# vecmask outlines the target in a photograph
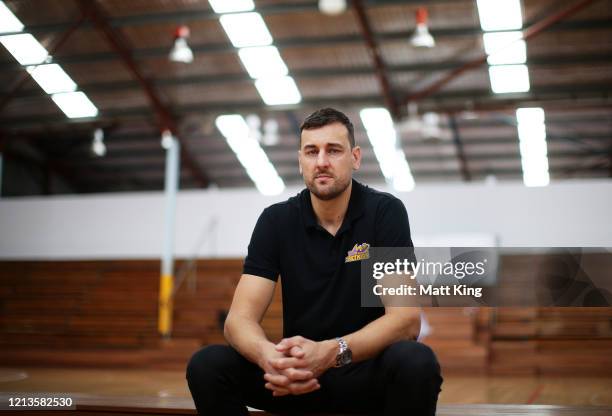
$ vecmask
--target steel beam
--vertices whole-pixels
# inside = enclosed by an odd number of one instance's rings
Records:
[[[490,174],[499,175],[509,174],[522,178],[523,173],[520,164],[520,160],[516,159],[516,168],[490,168],[486,166],[472,168],[473,177]],[[410,168],[415,177],[433,177],[450,176],[459,178],[457,169],[450,168],[438,169],[416,169]],[[123,170],[121,174],[128,175],[122,178],[133,178],[133,174],[140,174],[139,179],[143,181],[147,176],[159,180],[160,190],[163,186],[163,177],[158,168],[154,169],[145,169],[138,170]],[[86,176],[82,174],[81,179],[85,182],[100,180],[112,180],[118,176],[110,170],[106,170]],[[381,182],[384,179],[378,165],[372,165],[372,169],[367,171],[360,170],[356,172],[356,175],[380,178]],[[576,172],[581,171],[598,171],[605,175],[608,169],[607,164],[602,162],[596,166],[586,165],[576,168]],[[286,173],[281,175],[284,181],[304,181],[296,169],[295,173]],[[551,174],[565,173],[569,168],[564,166],[556,167],[548,167]],[[243,178],[252,184],[244,170],[236,169],[235,174],[230,176]],[[223,175],[224,180],[230,177],[228,175]]]
[[[358,35],[347,34],[323,37],[315,36],[288,38],[275,40],[275,46],[281,50],[294,48],[323,46],[324,47],[341,47],[346,45],[363,43],[362,37]],[[561,22],[547,30],[552,31],[601,30],[612,28],[612,19],[596,19],[565,22]],[[113,61],[117,59],[116,54],[108,52],[101,52],[97,53],[83,53],[55,56],[54,61],[61,64],[71,64]],[[460,36],[474,36],[483,34],[480,27],[455,27],[457,28],[431,29],[432,36],[437,39],[449,38],[454,39]],[[189,44],[195,56],[222,53],[235,53],[235,48],[227,42],[219,43]],[[144,59],[166,57],[169,51],[166,47],[133,49],[132,56],[137,59]],[[406,41],[413,33],[409,31],[398,31],[394,32],[379,32],[374,35],[379,42],[396,41]],[[12,61],[0,61],[0,69],[7,71],[20,69],[20,65]],[[450,67],[443,67],[438,69],[452,69],[464,64],[466,62],[456,62]],[[85,23],[80,27],[86,27]],[[529,57],[531,63],[533,58]]]
[[[471,102],[470,111],[479,112],[504,111],[514,111],[517,105],[540,105],[552,110],[557,109],[580,108],[603,110],[612,108],[608,98],[612,90],[612,84],[607,83],[601,84],[591,84],[553,85],[539,87],[535,86],[527,93],[496,95],[487,90],[475,90],[453,91],[438,94],[420,103],[420,108],[424,111],[436,111],[442,113],[454,113],[466,111],[466,102]],[[366,95],[362,96],[338,96],[306,98],[299,105],[270,107],[265,105],[259,100],[236,102],[214,102],[194,103],[176,106],[173,111],[180,116],[197,113],[216,114],[231,112],[261,112],[268,113],[291,110],[309,111],[320,107],[333,105],[346,109],[356,109],[366,106],[379,106],[384,104],[379,95]],[[0,123],[5,131],[9,128],[21,128],[44,124],[48,126],[56,123],[64,125],[92,124],[88,121],[68,120],[64,117],[57,115],[33,114],[26,116],[0,118]],[[149,107],[133,107],[129,108],[102,109],[96,121],[99,123],[130,119],[150,119],[152,115]]]
[[[374,36],[366,11],[361,0],[353,0],[353,7],[361,32],[374,66],[374,70],[385,105],[393,118],[398,120],[399,116],[399,111],[391,86],[387,73],[386,67],[377,41]]]
[[[571,167],[565,168],[558,174],[571,176],[573,174],[578,172],[600,170],[606,170],[610,169],[610,161],[607,155],[602,156],[598,157],[594,160],[588,160],[587,163],[582,163]]]
[[[186,23],[192,21],[197,21],[214,20],[218,19],[218,15],[210,10],[195,9],[197,10],[190,10],[168,11],[135,15],[116,17],[109,19],[111,26],[117,28],[133,26],[164,23],[175,24]],[[266,5],[258,6],[257,11],[264,16],[295,13],[312,12],[318,12],[317,1],[295,1],[282,4]],[[408,6],[420,6],[438,3],[455,3],[456,0],[365,0],[365,5],[371,7],[380,7],[397,5]],[[71,24],[68,22],[54,23],[41,24],[29,26],[28,30],[37,33],[48,33],[64,31]],[[444,35],[445,31],[436,32],[435,38],[440,34]],[[532,22],[528,22],[527,26]]]
[[[129,26],[133,26],[163,23],[186,23],[192,21],[214,20],[218,19],[218,15],[209,9],[186,9],[186,10],[158,12],[109,18],[109,23],[111,27],[118,28]],[[313,0],[286,1],[288,2],[266,5],[257,6],[257,12],[264,16],[269,15],[279,15],[292,13],[315,12],[319,12],[317,1]],[[418,5],[429,4],[433,4],[456,3],[457,0],[365,0],[365,4],[369,6]],[[64,22],[62,23],[56,23],[40,24],[31,26],[27,29],[32,32],[40,32],[49,33],[53,32],[64,31],[71,23]]]
[[[191,85],[214,85],[234,83],[252,83],[252,79],[246,74],[201,75],[170,78],[153,78],[148,80],[157,87],[165,87]],[[550,67],[565,67],[574,65],[595,64],[612,64],[612,54],[584,54],[574,56],[570,61],[566,55],[559,55],[530,58],[529,63],[530,68]],[[292,71],[292,75],[297,81],[309,79],[322,79],[336,77],[359,76],[373,76],[372,68],[368,67],[307,69],[300,69]],[[387,65],[386,69],[389,74],[395,75],[407,73],[416,73],[441,71],[454,68],[465,63],[460,61],[395,65]],[[136,81],[110,81],[108,82],[97,82],[83,83],[79,86],[90,93],[119,91],[124,92],[131,89],[141,89],[140,84]],[[40,88],[23,90],[17,97],[31,97],[43,95]],[[0,94],[6,94],[1,90]]]
[[[437,181],[442,180],[447,181],[455,179],[459,182],[457,171],[450,169],[445,170],[427,171],[417,171],[415,175],[419,181]],[[517,181],[522,181],[522,172],[520,168],[514,169],[484,169],[474,172],[475,179],[481,180],[487,175],[491,174],[508,179],[513,179]],[[160,190],[163,186],[163,178],[159,177],[135,177],[130,179],[132,189],[147,190]],[[108,191],[113,191],[113,187],[107,185],[117,177],[109,174],[105,176],[100,176],[88,178],[83,178],[82,185],[87,186],[91,189],[100,192],[99,187],[106,186]],[[222,187],[238,187],[251,186],[252,182],[245,173],[244,175],[230,178],[226,177],[221,177],[215,178],[215,183]],[[381,172],[362,172],[360,171],[355,174],[357,179],[371,183],[383,183],[383,178]],[[575,174],[586,173],[591,177],[605,177],[607,170],[604,166],[587,166],[580,172]],[[283,179],[287,185],[303,185],[303,179],[298,173],[290,175],[283,175]],[[565,174],[564,169],[553,168],[549,171],[555,177]],[[191,186],[187,183],[187,187]]]
[[[131,73],[139,82],[143,91],[149,100],[157,116],[160,133],[166,130],[171,131],[181,144],[181,158],[202,187],[207,187],[209,183],[208,177],[201,169],[190,155],[187,144],[182,140],[178,130],[178,124],[174,118],[170,111],[162,101],[155,88],[149,80],[145,78],[137,63],[132,56],[127,44],[125,37],[117,30],[110,25],[109,20],[105,12],[97,5],[96,0],[76,0],[84,13],[87,13],[95,26],[106,38],[115,51],[120,57]]]
[[[474,70],[487,62],[488,55],[484,54],[451,71],[445,76],[440,79],[429,86],[419,91],[411,93],[405,96],[401,103],[403,106],[410,102],[419,101],[435,93],[467,71]],[[527,41],[535,37],[551,26],[583,9],[597,0],[581,0],[559,12],[533,24],[523,31],[523,39]]]
[[[42,193],[47,195],[51,193],[50,184],[50,175],[54,174],[61,179],[71,188],[78,193],[80,189],[74,183],[75,176],[73,171],[69,170],[65,165],[55,163],[54,161],[46,159],[39,159],[14,150],[5,148],[2,152],[5,160],[12,160],[19,163],[35,167],[35,168],[40,170],[44,175],[43,182],[39,184],[41,187]],[[6,176],[4,179],[5,183],[8,182]]]
[[[455,115],[449,115],[449,122],[456,151],[461,173],[463,180],[467,182],[471,181],[471,176],[467,160],[456,119]]]
[[[133,172],[140,171],[163,172],[164,162],[164,155],[147,158],[145,155],[137,154],[144,157],[140,160],[121,157],[107,157],[93,166],[91,161],[74,159],[61,161],[61,165],[73,169],[86,168],[91,169],[91,173],[97,172]],[[570,158],[581,159],[596,157],[607,158],[609,154],[608,149],[599,149],[598,151],[550,150],[546,156],[550,159]],[[505,153],[497,152],[477,153],[469,156],[470,161],[476,162],[487,161],[516,161],[519,165],[521,157],[517,146],[515,151],[509,151]],[[411,154],[408,147],[407,152],[410,163],[435,162],[452,162],[456,160],[456,156],[451,154],[431,154],[427,155]],[[240,171],[240,166],[233,153],[224,153],[217,158],[221,159],[210,166],[216,166],[216,170],[225,169]],[[280,169],[294,169],[298,171],[296,159],[284,159],[278,160],[274,157],[269,157],[274,166]],[[373,152],[369,150],[364,152],[365,156],[362,161],[362,166],[379,166]],[[515,140],[513,144],[517,145]]]
[[[12,88],[6,92],[2,92],[2,97],[0,101],[0,115],[3,110],[24,86],[31,75],[20,66],[19,67],[22,71],[19,75],[17,80],[12,83]],[[54,40],[48,50],[49,56],[53,56],[65,43],[69,38],[81,25],[87,17],[85,13],[82,13],[78,20],[69,26],[65,32],[61,34],[62,35]]]

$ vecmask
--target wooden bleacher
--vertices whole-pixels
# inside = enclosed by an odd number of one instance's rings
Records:
[[[478,327],[478,310],[473,308],[426,308],[424,312],[432,333],[421,341],[430,346],[436,353],[437,357],[444,372],[457,372],[473,374],[486,374],[488,355],[486,339],[482,339],[483,328]]]
[[[178,338],[170,340],[161,340],[157,332],[158,262],[144,261],[89,261],[82,262],[0,262],[0,349],[2,353],[0,363],[5,364],[62,366],[71,365],[91,367],[154,368],[183,368],[190,355],[202,344],[197,338]]]
[[[608,307],[520,307],[495,308],[490,310],[490,351],[489,375],[543,375],[608,376],[612,373],[612,308]],[[535,278],[539,266],[548,259],[543,255],[524,255],[503,256],[501,271],[510,283],[518,288],[533,287],[529,280]],[[612,268],[609,255],[602,255],[598,253],[583,253],[582,257],[591,264],[598,264],[599,273],[608,277]]]
[[[175,302],[173,336],[171,340],[161,340],[156,331],[159,261],[80,261],[60,262],[30,261],[0,262],[0,365],[26,365],[182,369],[193,352],[203,345],[223,342],[222,323],[241,271],[242,261],[237,259],[197,261],[194,279],[188,279],[177,292]],[[428,308],[425,313],[433,332],[423,341],[436,351],[445,373],[532,375],[541,374],[612,375],[612,308]],[[282,305],[278,288],[263,325],[270,338],[277,341],[282,335]],[[505,272],[517,277],[529,275],[524,270],[534,263],[523,257],[504,261]]]

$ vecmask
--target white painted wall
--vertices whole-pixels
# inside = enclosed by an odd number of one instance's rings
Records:
[[[526,188],[521,183],[420,185],[413,192],[398,194],[408,209],[415,244],[442,238],[457,244],[462,238],[495,235],[501,246],[544,247],[580,246],[599,247],[612,247],[612,180],[581,180],[555,183],[545,188]],[[94,259],[117,258],[159,258],[162,246],[163,192],[155,193],[109,194],[82,196],[37,197],[0,199],[0,259]],[[191,191],[180,192],[177,203],[176,252],[178,257],[206,256],[215,257],[244,257],[253,226],[263,208],[297,193],[300,189],[292,188],[279,197],[263,197],[254,189]],[[373,187],[384,190],[383,185]]]

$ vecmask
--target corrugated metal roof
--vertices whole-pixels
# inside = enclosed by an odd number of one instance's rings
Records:
[[[214,125],[214,117],[223,113],[257,114],[264,120],[271,117],[279,121],[280,143],[264,149],[286,183],[300,183],[296,162],[299,123],[312,111],[322,106],[334,106],[346,111],[355,124],[358,143],[364,148],[364,165],[356,177],[379,181],[384,180],[358,117],[360,107],[385,104],[371,54],[353,9],[338,16],[324,16],[317,10],[316,1],[259,0],[255,2],[304,98],[298,105],[277,108],[265,106],[216,17],[206,0],[97,0],[115,33],[121,38],[145,78],[149,80],[174,118],[199,168],[218,186],[244,186],[252,183]],[[487,174],[519,181],[522,175],[514,110],[520,106],[542,106],[546,111],[550,173],[552,178],[611,176],[612,118],[612,9],[610,1],[597,1],[528,41],[527,50],[531,89],[529,93],[493,95],[486,65],[467,71],[434,93],[418,101],[420,113],[431,111],[441,114],[442,139],[428,141],[415,132],[400,129],[401,142],[417,183],[432,181],[462,181],[458,142],[462,143],[472,180],[482,180]],[[14,89],[26,72],[0,47],[0,94],[9,101],[0,110],[1,133],[6,149],[15,141],[27,139],[73,179],[76,193],[162,188],[164,154],[159,144],[159,121],[142,86],[96,26],[84,22],[53,56],[101,110],[98,119],[81,122],[67,119],[30,78],[20,88]],[[401,103],[406,94],[422,91],[455,69],[483,54],[482,38],[475,1],[451,0],[411,1],[365,1],[367,18],[379,45],[394,99]],[[5,0],[7,4],[44,46],[50,47],[83,15],[77,1],[53,0]],[[416,7],[423,5],[428,8],[430,29],[437,41],[434,49],[415,49],[410,44]],[[168,55],[177,25],[188,24],[195,61],[188,65],[169,62]],[[537,22],[576,2],[550,0],[524,0],[524,25]],[[92,130],[97,127],[105,128],[108,153],[104,159],[93,158],[89,151]],[[181,180],[184,187],[200,186],[192,171],[184,166]],[[405,122],[408,110],[401,104],[398,126]],[[458,136],[452,137],[451,116],[456,122]]]

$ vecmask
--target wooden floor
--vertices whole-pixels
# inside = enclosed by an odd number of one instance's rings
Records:
[[[76,404],[72,410],[30,411],[18,411],[20,416],[72,416],[140,416],[144,415],[159,416],[175,416],[197,415],[190,399],[180,398],[122,397],[93,397],[85,395],[80,395],[75,397]],[[437,416],[516,416],[610,416],[612,407],[559,406],[549,405],[532,405],[459,404],[455,405],[438,405]],[[250,413],[254,416],[274,416],[269,413],[252,409]],[[0,392],[0,403],[6,402],[8,396]],[[330,414],[326,416],[343,416]]]
[[[611,377],[588,378],[488,377],[470,377],[446,376],[439,401],[440,405],[453,405],[453,407],[441,407],[441,415],[452,415],[452,409],[461,408],[456,406],[477,404],[486,405],[546,405],[569,406],[603,406],[612,407],[612,374]],[[183,403],[191,403],[183,372],[173,371],[78,369],[14,368],[0,368],[0,392],[57,392],[81,394],[109,397],[146,397],[150,401],[156,398],[163,400],[187,400]],[[608,409],[608,414],[612,416],[612,410]],[[540,414],[559,414],[546,412]]]

